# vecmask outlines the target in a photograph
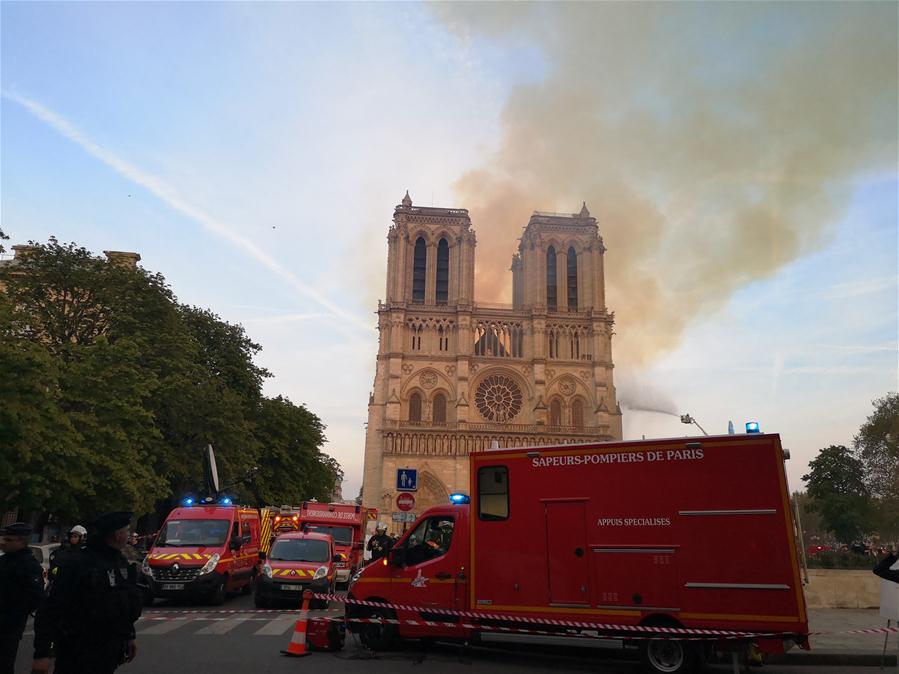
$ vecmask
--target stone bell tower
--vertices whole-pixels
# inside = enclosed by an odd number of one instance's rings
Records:
[[[516,447],[621,439],[621,417],[612,377],[611,343],[613,316],[605,307],[603,273],[604,248],[597,223],[585,206],[576,214],[533,212],[512,262],[513,305],[479,304],[474,303],[474,260],[476,239],[467,209],[415,207],[408,193],[395,208],[388,234],[386,300],[379,303],[379,346],[366,435],[363,504],[380,509],[383,520],[396,529],[389,514],[396,510],[397,470],[416,469],[419,475],[414,512],[445,502],[452,491],[469,491],[468,454],[496,447]]]

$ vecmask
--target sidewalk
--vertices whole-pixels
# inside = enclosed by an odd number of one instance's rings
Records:
[[[811,637],[811,651],[804,651],[794,648],[785,655],[767,657],[765,661],[772,664],[870,666],[878,666],[881,661],[885,634],[828,634]],[[878,609],[809,609],[809,627],[811,632],[843,632],[850,630],[886,626],[886,619],[880,617]],[[896,668],[897,648],[899,634],[889,634],[885,666]]]

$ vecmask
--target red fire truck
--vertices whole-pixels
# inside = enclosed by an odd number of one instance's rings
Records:
[[[371,647],[383,647],[397,638],[477,638],[488,631],[468,632],[462,628],[424,626],[422,620],[454,620],[428,610],[437,608],[473,611],[491,616],[471,619],[489,625],[515,626],[515,617],[545,621],[539,628],[571,637],[577,628],[553,626],[550,621],[569,620],[603,624],[729,630],[779,635],[753,641],[764,652],[780,652],[796,644],[807,649],[807,618],[780,438],[773,433],[485,451],[470,456],[470,496],[452,495],[453,504],[433,508],[422,514],[382,563],[365,566],[350,587],[350,597],[380,603],[421,607],[416,611],[348,604],[349,617],[385,617],[418,622],[398,626],[365,625],[356,628]],[[746,641],[678,641],[662,639],[627,639],[628,632],[615,632],[628,645],[639,646],[648,670],[663,672],[688,671],[712,650],[728,650],[729,643],[748,647]]]
[[[252,591],[260,563],[259,553],[268,551],[269,536],[264,533],[268,525],[268,511],[234,505],[229,497],[216,500],[210,498],[195,502],[193,498],[186,499],[183,506],[171,511],[142,564],[142,572],[149,589],[147,598],[196,596],[205,597],[214,604],[222,604],[228,592],[239,590],[248,593]]]
[[[343,559],[336,563],[336,582],[339,587],[345,587],[361,565],[366,526],[369,519],[366,509],[357,504],[323,503],[312,501],[304,501],[299,514],[300,530],[324,534],[332,536],[337,554]]]

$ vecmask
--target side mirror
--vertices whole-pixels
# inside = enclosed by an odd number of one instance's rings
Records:
[[[267,555],[265,551],[260,550],[258,553],[258,556],[261,561],[265,561]]]
[[[406,548],[402,547],[398,548],[394,548],[388,552],[388,560],[390,564],[400,567],[405,566]]]
[[[242,546],[242,538],[238,536],[231,538],[229,546],[231,550],[236,551],[240,550]]]

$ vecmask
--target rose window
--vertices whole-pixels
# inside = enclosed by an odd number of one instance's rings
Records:
[[[489,421],[502,422],[511,421],[521,411],[523,398],[519,386],[511,379],[505,376],[493,375],[486,378],[478,385],[475,395],[475,403],[481,415]]]

